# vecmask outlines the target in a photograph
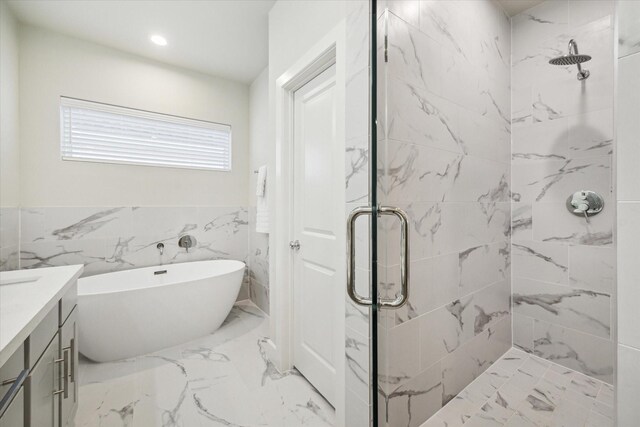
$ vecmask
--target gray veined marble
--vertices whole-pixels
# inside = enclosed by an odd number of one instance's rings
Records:
[[[613,355],[614,351],[609,340],[558,325],[537,320],[534,324],[534,354],[579,372],[609,383],[613,382]]]
[[[508,242],[504,241],[491,244],[473,247],[460,252],[458,256],[460,294],[465,295],[478,290],[488,285],[504,280],[510,276],[510,267],[511,263],[510,248]]]
[[[533,219],[532,216],[532,205],[525,203],[513,203],[511,215],[512,215],[511,236],[514,241],[521,240],[532,240],[533,235],[532,228]]]
[[[408,382],[387,395],[383,395],[384,401],[389,418],[395,425],[402,426],[420,426],[424,420],[428,419],[432,415],[441,407],[442,389],[442,380],[440,366],[439,364],[435,364],[424,371]]]
[[[529,316],[538,319],[562,325],[587,333],[609,339],[611,333],[610,314],[610,295],[593,291],[570,288],[518,277],[514,282],[513,297],[514,312]]]
[[[53,230],[51,233],[53,237],[61,240],[70,240],[80,238],[92,233],[109,223],[117,219],[116,214],[125,208],[113,208],[100,211],[65,227]]]
[[[474,156],[467,156],[436,148],[401,141],[389,140],[386,144],[387,149],[383,159],[379,160],[379,175],[378,179],[380,192],[388,203],[408,201],[464,201],[495,202],[506,201],[510,198],[508,181],[509,165]]]
[[[574,192],[573,189],[586,187],[606,196],[611,192],[610,157],[596,157],[592,158],[558,161],[528,162],[520,165],[513,171],[512,184],[513,197],[515,201],[534,202],[563,201]]]
[[[413,26],[407,24],[392,11],[387,16],[387,36],[388,44],[386,73],[390,74],[414,85],[428,89],[434,93],[441,90],[441,84],[442,74],[441,69],[442,63],[440,59],[441,53],[441,48],[439,44]]]
[[[590,426],[613,427],[612,401],[609,397],[612,389],[608,384],[587,377],[575,371],[527,354],[512,348],[487,371],[468,385],[453,399],[426,422],[422,427],[445,426],[528,426],[532,427],[549,426]]]
[[[564,204],[555,202],[533,203],[533,240],[544,242],[555,242],[559,243],[595,246],[610,246],[613,242],[613,232],[614,216],[611,209],[605,209],[599,215],[590,217],[588,224],[584,219],[580,219],[567,211]]]
[[[360,146],[355,145],[346,147],[345,165],[346,167],[346,201],[349,203],[360,201],[366,198],[366,191],[368,183],[369,151],[368,146]]]
[[[564,244],[529,241],[517,241],[513,240],[512,245],[513,268],[515,275],[552,283],[564,284],[568,284],[568,273],[569,269],[568,252],[568,247]]]
[[[466,153],[464,143],[459,135],[458,110],[455,104],[431,94],[425,89],[417,87],[390,76],[387,96],[388,108],[388,137],[395,140],[411,142],[461,153]]]
[[[256,307],[248,303],[241,303],[235,307],[223,326],[214,334],[184,345],[164,350],[154,354],[117,362],[98,364],[83,361],[80,367],[81,398],[75,426],[118,426],[137,427],[160,426],[175,427],[180,426],[199,427],[223,425],[230,426],[330,426],[334,424],[334,410],[297,371],[281,373],[267,360],[262,348],[267,320]]]
[[[128,207],[106,208],[24,208],[21,212],[22,241],[21,256],[22,267],[29,268],[82,263],[86,265],[85,274],[95,274],[172,262],[194,261],[208,259],[229,259],[248,260],[248,217],[246,207]],[[199,244],[188,253],[177,246],[177,239],[184,233],[193,234]],[[165,252],[161,257],[156,247],[157,242],[165,243]]]

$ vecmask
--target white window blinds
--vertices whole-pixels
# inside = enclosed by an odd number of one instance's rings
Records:
[[[226,125],[92,102],[61,97],[61,159],[97,162],[227,171],[231,171],[231,127]]]

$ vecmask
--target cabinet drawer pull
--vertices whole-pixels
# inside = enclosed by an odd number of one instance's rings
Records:
[[[75,375],[76,367],[75,369],[76,361],[76,350],[75,337],[70,340],[70,380],[73,384],[75,381]]]
[[[4,412],[20,389],[24,382],[27,377],[29,371],[26,369],[21,371],[19,375],[15,379],[11,380],[8,384],[12,383],[13,384],[5,394],[0,401],[0,414]]]
[[[62,379],[63,386],[61,390],[54,391],[53,396],[62,394],[64,399],[67,399],[69,395],[69,357],[68,359],[69,349],[64,347],[63,352],[63,357],[60,359],[55,359],[54,363],[63,363],[63,374],[58,378]]]
[[[75,354],[76,356],[75,347],[75,338],[70,339],[70,345],[66,347],[63,348],[63,350],[69,350],[70,354],[69,361],[70,367],[69,365],[70,375],[70,382],[75,382]]]
[[[66,400],[69,396],[69,356],[69,351],[70,350],[67,349],[63,350],[63,358],[65,361],[63,365],[63,396]]]

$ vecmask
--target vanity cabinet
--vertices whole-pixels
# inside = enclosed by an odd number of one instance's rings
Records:
[[[62,392],[59,396],[60,404],[60,418],[59,423],[60,427],[65,427],[72,419],[77,409],[78,397],[78,357],[77,336],[77,308],[74,306],[68,317],[62,321],[59,329],[60,343],[60,357],[62,361],[61,374],[61,388]]]
[[[77,287],[75,283],[39,323],[24,342],[0,368],[0,397],[2,404],[0,408],[0,427],[65,427],[71,424],[77,408],[78,398],[78,352],[77,337],[78,333]]]
[[[30,373],[26,386],[28,398],[27,405],[28,422],[26,425],[34,427],[57,427],[59,424],[58,420],[59,416],[60,374],[60,365],[61,361],[58,357],[60,349],[57,332],[56,334]]]
[[[13,354],[4,365],[0,366],[0,399],[2,399],[0,410],[0,427],[12,427],[24,425],[24,410],[25,404],[23,383],[19,381],[24,381],[28,372],[25,368],[25,347],[23,343]]]
[[[25,413],[24,404],[24,388],[21,386],[18,392],[5,411],[0,417],[0,427],[10,427],[23,426],[25,423],[24,417]]]

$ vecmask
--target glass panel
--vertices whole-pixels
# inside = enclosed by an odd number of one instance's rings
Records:
[[[358,207],[375,207],[375,176],[377,172],[369,160],[375,157],[375,116],[376,101],[370,88],[375,87],[376,67],[372,59],[376,53],[371,49],[376,39],[375,26],[371,25],[376,5],[370,0],[345,1],[347,12],[347,42],[346,47],[347,71],[346,106],[347,113],[346,132],[346,215]],[[359,306],[347,296],[346,313],[346,426],[365,427],[377,425],[376,403],[372,398],[375,382],[377,366],[375,361],[377,349],[375,332],[377,307]],[[372,249],[375,241],[375,217],[368,215],[358,219],[355,224],[355,286],[357,294],[367,299],[376,294],[375,253]]]
[[[433,417],[442,425],[475,417],[505,383],[518,383],[517,367],[533,380],[517,385],[527,391],[515,404],[527,411],[527,397],[547,370],[583,380],[604,393],[612,392],[613,373],[612,304],[615,297],[612,194],[613,108],[613,3],[606,1],[538,1],[523,8],[524,2],[419,0],[417,1],[378,1],[378,131],[376,159],[377,203],[404,209],[410,220],[410,273],[409,302],[400,309],[381,309],[377,321],[379,426],[420,425]],[[400,222],[394,217],[378,218],[378,298],[393,299],[401,290]],[[606,207],[601,213],[583,213],[581,203],[567,210],[567,197],[587,189],[601,195]],[[525,415],[539,424],[549,423],[529,408]],[[574,416],[584,421],[602,416],[585,411]],[[515,412],[511,406],[497,424],[504,424]],[[552,402],[550,413],[557,414],[558,402]]]

